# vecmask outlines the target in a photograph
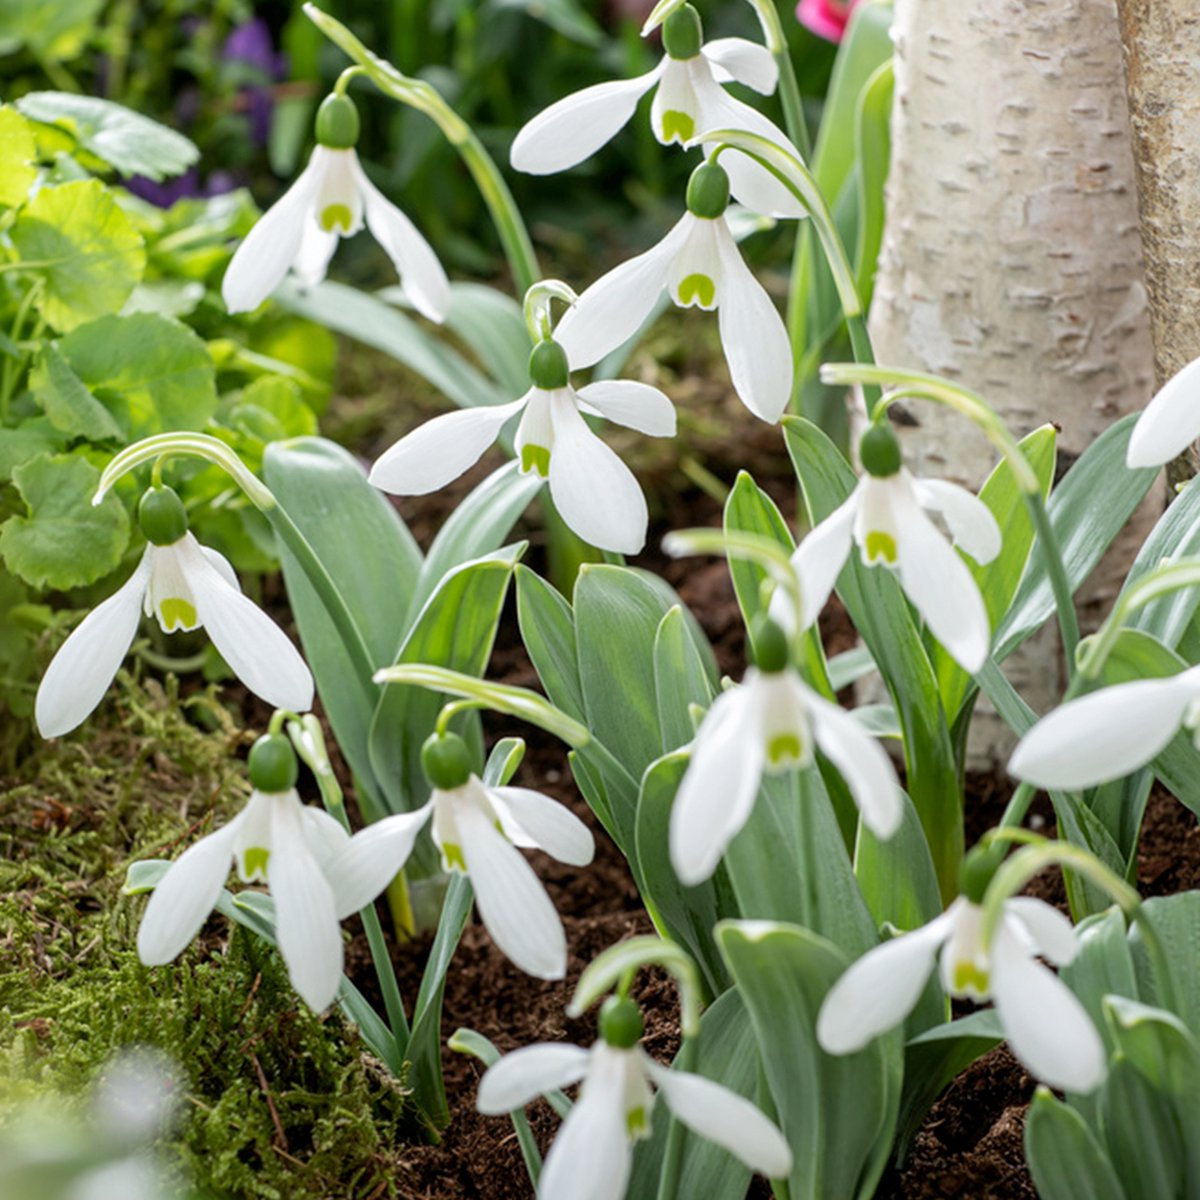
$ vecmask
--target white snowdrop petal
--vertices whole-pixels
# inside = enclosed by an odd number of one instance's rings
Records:
[[[199,618],[217,650],[244,684],[267,703],[301,713],[311,709],[314,689],[312,676],[300,653],[283,632],[261,609],[230,584],[202,553],[191,534],[187,534],[177,545],[180,563],[194,598]]]
[[[629,1178],[632,1150],[627,1132],[620,1076],[589,1076],[585,1082],[583,1094],[562,1125],[546,1157],[537,1192],[538,1200],[622,1200]]]
[[[234,845],[241,822],[241,814],[227,825],[194,843],[170,867],[150,896],[137,936],[138,957],[147,966],[162,965],[174,959],[195,936],[212,910],[230,872]]]
[[[222,281],[222,293],[228,312],[235,313],[253,310],[275,290],[294,262],[308,223],[316,224],[312,205],[321,181],[317,162],[311,161],[284,195],[261,217],[233,255]]]
[[[637,479],[616,453],[589,429],[572,398],[556,393],[553,404],[554,442],[549,465],[549,486],[554,502],[564,521],[580,538],[601,549],[624,554],[636,554],[644,547],[649,512]]]
[[[304,287],[314,287],[325,279],[329,263],[336,249],[339,238],[337,233],[324,231],[315,219],[303,221],[303,233],[294,259],[291,265],[293,273]]]
[[[569,168],[585,160],[614,137],[632,116],[640,99],[658,80],[664,68],[661,62],[654,70],[633,79],[606,82],[584,89],[557,102],[529,121],[517,134],[511,147],[510,162],[515,170],[536,175],[552,174]]]
[[[1002,547],[1002,535],[995,518],[988,506],[969,490],[948,481],[932,479],[914,479],[913,484],[918,500],[923,507],[939,511],[943,516],[957,545],[982,566],[995,560]]]
[[[351,836],[340,822],[323,809],[312,806],[305,806],[302,811],[302,828],[306,843],[323,870],[350,842]]]
[[[758,795],[764,763],[765,752],[754,696],[749,683],[719,694],[708,711],[692,744],[691,759],[675,797],[669,821],[669,853],[674,872],[685,885],[695,885],[711,876],[730,842],[746,823]]]
[[[1187,707],[1200,690],[1192,671],[1167,679],[1141,680],[1110,687],[1069,702],[1042,719],[1021,739],[1008,764],[1009,774],[1044,788],[1080,789],[1125,776],[1152,760],[1165,748],[1181,725]]]
[[[753,1103],[727,1088],[697,1074],[665,1069],[653,1063],[649,1069],[651,1077],[661,1091],[675,1116],[701,1136],[728,1151],[752,1170],[772,1179],[785,1178],[790,1174],[793,1162],[792,1153],[782,1133]]]
[[[443,322],[448,312],[451,298],[449,280],[433,249],[406,214],[384,196],[370,181],[356,159],[354,166],[357,181],[365,202],[366,220],[371,233],[392,260],[406,295],[418,312],[437,323]]]
[[[137,567],[126,583],[89,613],[67,638],[49,665],[39,686],[35,703],[35,719],[40,734],[46,738],[63,735],[78,727],[98,705],[112,681],[136,634],[151,571],[152,547],[148,547]]]
[[[877,740],[867,733],[851,715],[806,687],[806,699],[813,719],[814,735],[820,749],[839,771],[849,787],[864,822],[878,838],[889,839],[899,828],[903,815],[900,786],[890,759]]]
[[[760,419],[773,423],[778,421],[786,409],[791,396],[794,370],[789,339],[781,316],[768,295],[745,263],[723,219],[716,226],[716,243],[721,270],[718,301],[718,319],[721,339],[735,391],[747,408]]]
[[[324,866],[324,875],[334,895],[338,920],[343,919],[367,906],[386,888],[403,867],[411,853],[417,837],[431,815],[435,800],[431,801],[420,809],[384,818],[355,833]]]
[[[557,860],[570,865],[586,866],[593,860],[595,848],[593,836],[585,824],[564,805],[534,790],[517,787],[497,787],[488,789],[489,797],[497,808],[506,811],[500,813],[507,834],[510,819],[525,836],[530,844],[543,850]]]
[[[240,584],[236,572],[225,556],[215,549],[197,543],[202,554],[221,576],[231,587],[240,590]]]
[[[561,921],[544,888],[523,856],[496,830],[481,808],[472,803],[461,805],[457,812],[461,849],[483,922],[499,949],[521,970],[540,979],[562,979],[566,966],[566,943]]]
[[[605,380],[592,383],[580,389],[577,395],[585,412],[590,410],[608,420],[649,436],[670,437],[676,434],[676,415],[674,407],[669,398],[656,387],[630,380]]]
[[[1106,1075],[1106,1057],[1103,1042],[1081,1002],[1052,971],[1036,962],[1002,926],[993,945],[993,965],[990,990],[1012,1051],[1038,1079],[1051,1087],[1086,1094],[1100,1085]]]
[[[981,668],[987,656],[991,637],[986,607],[972,575],[963,561],[916,504],[912,503],[897,518],[902,531],[897,544],[899,576],[902,586],[938,641],[963,668],[972,674]]]
[[[862,489],[856,491],[803,538],[790,559],[798,580],[801,602],[800,627],[805,630],[815,623],[829,598],[851,550],[853,528]],[[777,602],[772,604],[771,616],[789,628],[794,623],[783,607],[785,598],[777,592]]]
[[[1200,436],[1200,357],[1185,366],[1157,392],[1136,423],[1128,445],[1126,463],[1131,468],[1159,467],[1175,458]]]
[[[774,92],[778,81],[778,68],[775,59],[765,46],[742,38],[730,37],[711,40],[702,47],[701,53],[709,62],[714,79],[719,83],[734,82],[741,83],[764,95],[769,95]]]
[[[1004,903],[1005,920],[1015,919],[1024,929],[1038,953],[1042,955],[1056,965],[1062,966],[1071,962],[1079,949],[1074,927],[1067,916],[1044,901],[1033,897],[1013,896]]]
[[[495,441],[505,423],[523,409],[527,401],[526,397],[508,404],[456,410],[433,418],[399,440],[380,457],[371,469],[369,480],[376,487],[393,495],[422,495],[441,489],[471,467]]]
[[[295,793],[272,798],[271,850],[267,868],[268,887],[275,902],[277,941],[297,994],[315,1011],[323,1011],[334,1000],[342,977],[343,947],[333,892],[305,842],[301,826],[301,804]]]
[[[674,258],[685,242],[695,218],[686,213],[659,243],[642,254],[619,265],[595,281],[563,316],[554,330],[554,336],[566,353],[572,369],[581,369],[591,365],[623,344],[636,333],[649,316],[666,284]]]
[[[476,1105],[479,1111],[487,1115],[503,1115],[523,1107],[543,1093],[571,1085],[584,1076],[590,1059],[588,1051],[575,1045],[543,1043],[521,1048],[504,1056],[486,1071],[479,1084]]]
[[[952,920],[948,912],[925,926],[887,941],[868,952],[852,964],[827,993],[818,1015],[817,1040],[826,1053],[841,1055],[858,1051],[879,1035],[901,1023],[916,1004],[933,970],[936,951],[949,934]]]

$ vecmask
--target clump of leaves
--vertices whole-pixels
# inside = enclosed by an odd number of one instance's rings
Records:
[[[173,684],[165,691],[152,682],[140,687],[123,675],[120,693],[87,739],[44,746],[0,793],[0,1124],[35,1096],[84,1096],[101,1065],[130,1042],[157,1046],[179,1064],[185,1079],[179,1122],[162,1148],[206,1194],[275,1198],[397,1194],[395,1155],[406,1114],[404,1089],[364,1049],[353,1028],[336,1013],[319,1018],[298,1002],[275,952],[218,916],[175,965],[151,970],[137,960],[134,938],[144,900],[121,896],[127,863],[140,856],[176,856],[186,838],[230,816],[244,801],[248,785],[234,753],[250,740],[207,691],[181,701]]]

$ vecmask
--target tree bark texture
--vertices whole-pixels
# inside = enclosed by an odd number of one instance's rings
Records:
[[[981,393],[1019,437],[1048,420],[1060,425],[1060,471],[1116,418],[1145,404],[1152,392],[1153,368],[1119,30],[1114,0],[896,0],[896,96],[885,236],[870,321],[879,362],[935,372]],[[907,409],[914,422],[899,430],[910,468],[978,488],[996,461],[979,431],[951,411],[918,402]],[[1049,630],[1007,662],[1005,671],[1037,711],[1057,702],[1065,681],[1055,633]],[[1090,606],[1104,612],[1156,513],[1150,505],[1085,587]],[[1012,742],[997,717],[982,717],[971,751],[974,763],[1003,758]]]

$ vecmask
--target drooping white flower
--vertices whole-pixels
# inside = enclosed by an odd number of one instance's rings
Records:
[[[1103,1043],[1081,1002],[1052,971],[1037,961],[1040,954],[1058,966],[1071,962],[1078,947],[1070,920],[1042,900],[1018,896],[1005,900],[1003,914],[990,946],[981,943],[982,907],[960,896],[942,915],[921,928],[883,943],[853,963],[826,995],[817,1019],[817,1039],[828,1054],[849,1054],[860,1049],[877,1036],[901,1023],[918,1001],[940,950],[940,979],[950,996],[993,1001],[1012,1051],[1036,1077],[1053,1087],[1086,1094],[1101,1084],[1107,1071]]]
[[[881,427],[876,425],[863,438],[863,462],[867,470],[851,496],[803,539],[791,559],[798,577],[802,600],[801,627],[811,626],[824,606],[855,542],[866,566],[883,565],[898,572],[900,584],[934,635],[961,666],[974,674],[987,657],[991,637],[986,607],[971,572],[923,510],[940,511],[957,545],[983,566],[1001,551],[1001,533],[992,512],[968,490],[946,481],[916,478],[900,465],[898,448],[888,450],[885,463],[873,460],[875,474],[868,463],[868,442]]]
[[[742,257],[724,216],[729,192],[725,168],[729,156],[723,156],[720,164],[704,164],[696,170],[688,189],[688,211],[657,245],[606,273],[588,288],[560,322],[555,333],[576,368],[589,366],[630,338],[647,319],[665,288],[677,306],[717,310],[722,343],[736,394],[754,415],[768,422],[779,421],[791,397],[794,369],[788,334],[778,310]]]
[[[138,513],[149,542],[137,568],[124,585],[89,614],[69,636],[49,666],[38,690],[34,715],[42,737],[65,735],[83,722],[98,705],[134,639],[141,614],[155,617],[165,633],[205,628],[224,660],[250,690],[271,705],[300,712],[312,707],[313,679],[301,655],[278,626],[241,592],[234,571],[222,554],[201,545],[189,531],[179,498],[167,487],[148,492]],[[161,511],[148,515],[156,502]]]
[[[880,838],[889,838],[899,826],[903,814],[898,781],[887,754],[851,715],[811,690],[790,666],[771,671],[760,668],[749,668],[742,685],[722,693],[711,706],[696,735],[689,764],[675,798],[670,817],[669,846],[672,865],[680,881],[690,886],[710,878],[725,850],[750,817],[764,772],[777,772],[811,764],[815,744],[842,773],[867,826]]]
[[[1007,766],[1011,775],[1047,789],[1083,789],[1131,774],[1155,758],[1183,726],[1200,743],[1200,667],[1194,667],[1167,678],[1142,680],[1112,686],[1068,702],[1039,721],[1019,742]]]
[[[1196,359],[1185,366],[1163,385],[1137,420],[1127,448],[1126,463],[1131,468],[1144,468],[1161,466],[1175,458],[1200,437],[1200,359]]]
[[[355,150],[358,128],[357,116],[348,97],[331,96],[322,104],[317,121],[318,142],[306,167],[287,192],[263,215],[233,255],[222,282],[222,293],[229,313],[252,311],[275,290],[290,270],[306,285],[312,286],[322,281],[339,238],[353,236],[365,223],[394,264],[406,294],[416,310],[435,322],[444,321],[450,302],[449,282],[434,252],[410,220],[372,184],[361,167]]]
[[[767,48],[740,38],[717,39],[704,45],[699,17],[689,4],[670,15],[663,28],[665,58],[651,71],[637,78],[594,85],[556,102],[525,125],[518,133],[511,148],[511,163],[515,170],[537,175],[557,173],[584,161],[614,137],[630,120],[641,97],[657,86],[650,117],[654,134],[661,144],[685,144],[706,131],[731,128],[760,135],[799,159],[799,154],[778,127],[755,109],[733,98],[720,84],[737,81],[764,95],[774,92],[777,81],[777,65]],[[733,194],[742,204],[764,215],[797,218],[807,215],[803,205],[765,168],[741,152],[729,151],[722,158],[729,171]]]
[[[277,940],[293,986],[309,1006],[320,1012],[334,1000],[342,975],[343,947],[339,922],[372,900],[356,888],[352,896],[332,882],[326,870],[333,858],[353,845],[350,836],[325,811],[303,805],[293,787],[276,793],[255,790],[243,811],[226,825],[192,845],[167,871],[151,896],[137,936],[139,959],[151,967],[172,961],[194,937],[216,903],[233,863],[242,883],[266,883],[275,903]],[[376,887],[375,895],[387,884],[386,878]]]
[[[494,942],[511,961],[528,974],[545,979],[562,979],[566,968],[566,940],[558,914],[534,871],[515,847],[538,847],[559,861],[581,867],[591,862],[595,845],[589,829],[563,805],[532,790],[516,787],[488,787],[474,774],[467,774],[464,782],[444,787],[434,785],[430,801],[419,810],[382,819],[356,834],[353,845],[331,862],[328,873],[338,894],[364,902],[379,892],[407,861],[420,830],[432,819],[432,837],[440,851],[444,869],[467,875],[472,882],[479,913]]]
[[[583,1080],[579,1098],[564,1122],[546,1158],[537,1192],[538,1200],[621,1200],[628,1183],[634,1142],[649,1135],[656,1088],[678,1119],[703,1137],[730,1152],[752,1170],[774,1179],[790,1175],[792,1152],[776,1126],[753,1103],[703,1076],[659,1066],[636,1043],[616,1044],[601,1038],[588,1050],[569,1044],[544,1043],[522,1048],[497,1061],[485,1074],[478,1089],[477,1108],[487,1115],[500,1115],[519,1109],[544,1092]]]
[[[522,413],[514,442],[521,470],[547,479],[553,501],[567,526],[593,546],[619,553],[638,553],[644,544],[648,522],[646,502],[636,478],[620,459],[589,427],[582,414],[598,415],[653,437],[673,436],[676,415],[669,399],[656,388],[630,380],[597,381],[576,391],[570,384],[567,358],[555,340],[540,341],[531,355],[532,387],[523,397],[509,404],[465,409],[437,416],[389,448],[373,466],[369,482],[392,495],[421,495],[441,488],[471,467],[495,440],[509,419]]]

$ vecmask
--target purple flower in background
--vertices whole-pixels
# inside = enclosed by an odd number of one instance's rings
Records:
[[[272,82],[284,76],[287,70],[286,56],[276,51],[269,28],[261,18],[255,18],[232,29],[222,49],[222,59],[227,62],[241,62],[252,68],[268,82]],[[265,86],[250,86],[242,89],[239,98],[248,116],[253,144],[264,147],[268,141],[273,102],[270,89]]]

